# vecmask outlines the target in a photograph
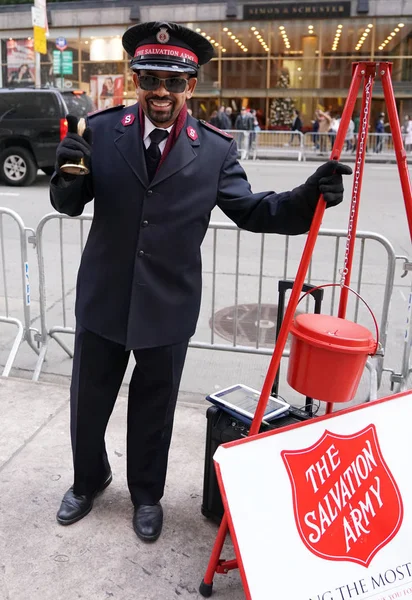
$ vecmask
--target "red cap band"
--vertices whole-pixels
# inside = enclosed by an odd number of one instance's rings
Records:
[[[138,47],[135,51],[134,57],[145,57],[143,56],[152,57],[156,56],[159,57],[163,57],[178,58],[193,61],[197,66],[198,62],[198,57],[191,51],[181,47],[174,46],[162,44],[152,44]]]

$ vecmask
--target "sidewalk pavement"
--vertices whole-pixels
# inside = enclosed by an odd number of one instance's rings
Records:
[[[55,515],[63,495],[72,482],[72,470],[69,434],[68,385],[42,382],[38,383],[16,378],[0,378],[0,600],[174,600],[195,600],[201,598],[198,589],[208,563],[218,526],[203,517],[201,513],[207,402],[188,402],[190,395],[179,396],[165,495],[162,501],[165,517],[162,537],[154,544],[145,544],[136,537],[132,527],[132,507],[126,482],[125,434],[126,430],[126,398],[119,397],[107,431],[107,448],[113,472],[113,482],[95,502],[92,512],[78,523],[63,528],[56,522]],[[244,598],[239,572],[235,570],[227,575],[215,575],[213,599],[240,600]],[[229,538],[222,555],[228,559],[235,557]]]

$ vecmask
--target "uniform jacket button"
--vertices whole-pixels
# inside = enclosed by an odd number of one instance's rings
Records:
[[[147,227],[149,224],[150,223],[146,220],[145,219],[142,223],[142,227]]]
[[[148,190],[147,192],[147,196],[151,196],[153,193],[153,191],[152,190]]]
[[[143,257],[145,253],[143,252],[145,251],[141,250],[138,252],[138,256],[141,257]]]

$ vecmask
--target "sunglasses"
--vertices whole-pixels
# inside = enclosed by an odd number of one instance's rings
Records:
[[[188,80],[180,77],[162,78],[150,75],[138,75],[139,83],[142,90],[147,91],[153,91],[158,89],[162,83],[168,92],[175,93],[182,93],[186,88],[187,83],[188,85]]]

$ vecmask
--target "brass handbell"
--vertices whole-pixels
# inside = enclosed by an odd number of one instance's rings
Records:
[[[85,175],[89,174],[89,170],[86,166],[82,157],[79,162],[75,163],[76,162],[71,162],[63,164],[59,169],[65,173],[75,175]],[[86,128],[86,122],[84,118],[80,118],[77,125],[77,134],[82,136]]]

